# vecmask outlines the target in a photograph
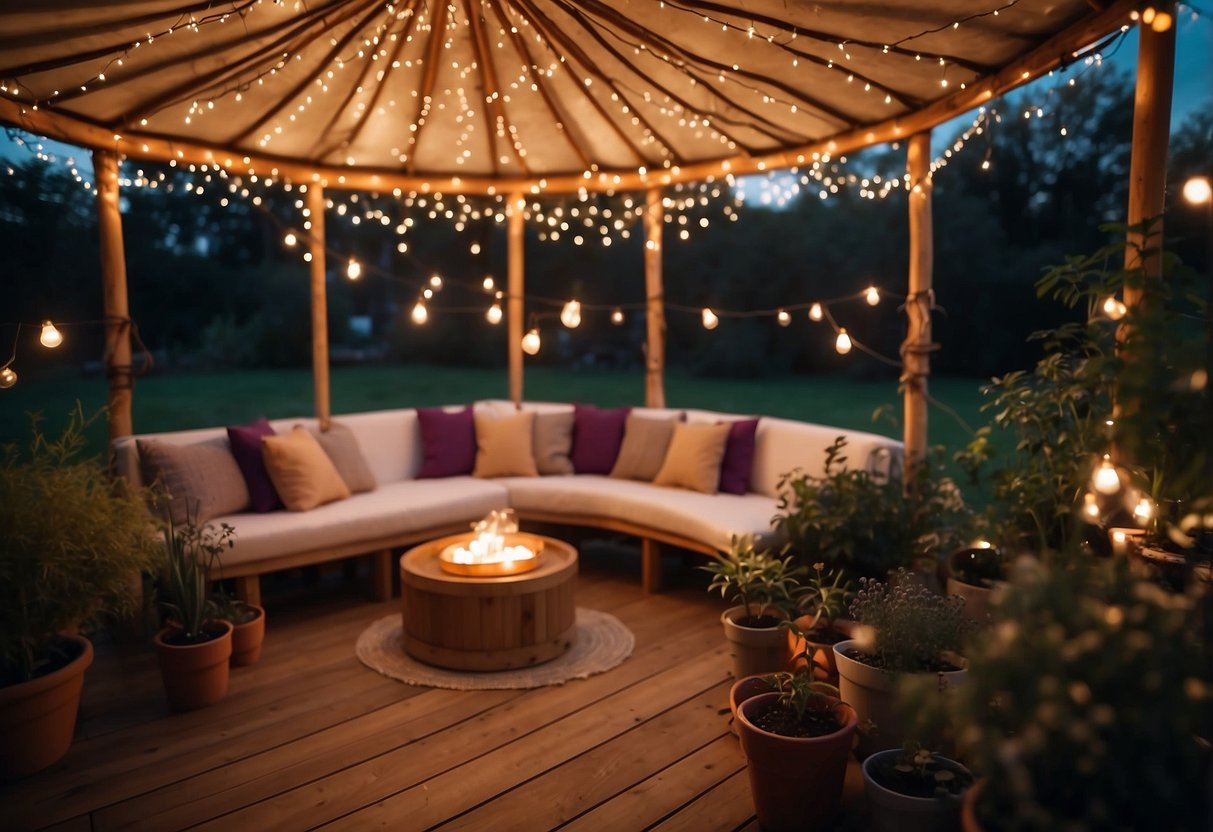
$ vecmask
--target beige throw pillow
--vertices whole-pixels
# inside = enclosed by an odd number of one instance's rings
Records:
[[[286,508],[292,511],[307,511],[329,502],[350,498],[351,492],[324,450],[310,432],[298,424],[288,434],[262,437],[262,449],[267,471]]]
[[[523,412],[511,416],[496,418],[477,414],[474,419],[477,449],[472,476],[480,478],[487,478],[511,476],[538,476],[533,449],[534,413]]]
[[[184,445],[179,445],[155,439],[136,439],[143,481],[150,484],[157,482],[168,494],[167,514],[175,525],[183,525],[189,521],[201,525],[216,517],[243,511],[251,505],[247,485],[225,438]]]
[[[730,429],[729,424],[711,425],[676,423],[663,465],[653,481],[657,485],[681,487],[709,494],[717,493],[722,462]]]
[[[540,475],[562,475],[575,473],[570,457],[574,419],[574,414],[571,410],[567,412],[541,413],[534,414],[534,452],[536,467]]]
[[[619,454],[609,476],[615,478],[639,480],[651,482],[662,468],[676,423],[673,419],[649,418],[630,413],[625,424],[625,430]]]
[[[327,431],[318,431],[313,434],[352,493],[360,493],[374,490],[378,485],[373,473],[369,467],[352,430],[343,424],[332,422]]]

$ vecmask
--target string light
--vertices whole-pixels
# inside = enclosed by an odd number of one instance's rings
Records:
[[[1135,507],[1133,513],[1138,522],[1142,523],[1146,523],[1154,516],[1154,505],[1150,498],[1143,496],[1138,502]]]
[[[1102,309],[1105,316],[1112,321],[1120,321],[1127,313],[1127,307],[1123,302],[1113,296],[1109,296],[1104,301],[1102,305]]]
[[[486,312],[486,318],[488,322],[493,325],[497,325],[502,321],[503,313],[500,303],[494,302]]]
[[[852,341],[845,328],[839,328],[835,344],[835,349],[839,354],[844,355],[850,352],[852,348]]]
[[[1101,494],[1109,495],[1117,493],[1121,489],[1120,477],[1115,465],[1111,461],[1110,455],[1105,454],[1094,474],[1092,481],[1093,488]]]
[[[574,329],[580,325],[581,321],[581,304],[575,300],[570,300],[564,304],[560,314],[561,323],[567,328]]]
[[[1088,491],[1084,496],[1083,514],[1091,521],[1096,521],[1100,518],[1101,512],[1097,500],[1096,495]]]
[[[1203,176],[1193,176],[1186,180],[1182,188],[1182,196],[1189,204],[1198,205],[1209,203],[1213,198],[1213,189],[1208,178]]]
[[[424,325],[428,319],[428,310],[424,300],[418,300],[412,309],[411,314],[411,318],[414,323],[418,325]]]
[[[441,289],[443,286],[443,280],[441,276],[437,274],[435,274],[430,277],[429,282],[431,288],[436,291]]]
[[[719,319],[712,309],[706,307],[702,309],[701,318],[703,327],[708,330],[713,330],[719,325]]]
[[[539,353],[541,346],[540,331],[536,328],[531,328],[523,337],[521,343],[521,347],[524,353],[533,356]]]
[[[865,300],[869,306],[877,306],[880,302],[880,294],[875,286],[869,286],[865,292]]]
[[[821,304],[815,301],[809,308],[808,317],[815,322],[820,322],[824,316],[823,308]]]
[[[283,238],[284,245],[288,247],[295,247],[298,241],[294,232],[288,231]]]
[[[359,279],[362,273],[362,269],[361,265],[356,259],[351,257],[348,262],[346,270],[347,278],[352,281],[355,281]]]
[[[782,327],[786,327],[790,325],[791,321],[791,316],[786,310],[780,309],[777,313],[777,322]]]
[[[7,389],[13,387],[16,383],[18,379],[17,373],[10,367],[7,366],[0,370],[0,389]]]
[[[62,333],[57,329],[51,321],[48,320],[43,322],[39,339],[41,344],[45,347],[53,349],[61,345],[63,341]]]
[[[625,320],[623,310],[617,307],[611,313],[610,319],[612,324],[618,326],[623,324]]]
[[[485,292],[490,292],[494,291],[495,287],[495,282],[493,276],[486,276],[482,282],[482,286]]]

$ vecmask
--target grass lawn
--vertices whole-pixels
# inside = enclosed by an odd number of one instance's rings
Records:
[[[871,416],[877,407],[888,404],[900,422],[900,399],[895,381],[860,381],[831,377],[792,376],[750,379],[700,378],[672,372],[667,377],[668,406],[777,416],[900,437],[900,428],[887,420],[875,425]],[[314,411],[310,369],[162,374],[137,380],[134,396],[133,427],[139,433],[222,425],[248,421],[262,414],[270,418],[307,415]],[[402,407],[460,403],[476,399],[509,397],[506,370],[410,365],[334,367],[331,381],[333,414]],[[26,412],[43,412],[49,431],[55,431],[78,399],[87,414],[99,412],[106,400],[106,380],[68,375],[53,378],[22,380],[13,388],[0,391],[0,443],[26,443],[29,433]],[[584,401],[606,406],[643,403],[643,374],[638,371],[579,370],[541,367],[526,370],[525,397],[534,400]],[[982,423],[978,379],[933,379],[929,385],[932,395],[958,412],[971,426]],[[950,453],[963,445],[968,436],[951,415],[931,407],[929,428],[931,444],[944,445]],[[90,429],[90,450],[101,451],[106,430],[101,420]]]

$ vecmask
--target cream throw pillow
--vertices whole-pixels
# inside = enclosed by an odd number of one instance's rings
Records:
[[[657,485],[681,487],[709,494],[717,494],[721,467],[730,429],[729,424],[711,425],[676,423],[664,462],[653,481]]]
[[[246,510],[251,505],[247,485],[226,440],[220,439],[185,445],[178,445],[157,439],[137,439],[136,443],[144,481],[158,484],[167,494],[168,503],[164,508],[174,524],[183,525],[190,521],[201,526],[213,518]]]
[[[377,486],[377,482],[366,461],[356,437],[350,427],[333,421],[327,431],[312,433],[352,493],[360,493],[374,490]]]
[[[563,475],[575,473],[570,457],[574,419],[574,412],[570,410],[566,412],[534,413],[534,449],[536,466],[540,475]]]
[[[513,476],[538,476],[533,450],[534,413],[522,412],[514,415],[498,418],[477,414],[474,419],[477,449],[472,476],[480,478],[487,478]]]
[[[629,414],[626,421],[623,439],[619,454],[609,476],[615,478],[639,480],[651,482],[661,469],[675,428],[676,420],[665,418],[650,418]]]
[[[351,496],[350,490],[328,456],[312,434],[300,425],[296,425],[288,434],[262,437],[262,451],[267,471],[286,508],[292,511],[307,511],[329,502],[346,499]]]

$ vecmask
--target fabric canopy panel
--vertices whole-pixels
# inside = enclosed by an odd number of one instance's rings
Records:
[[[1065,32],[1089,24],[1092,39],[1116,27],[1123,20],[1085,0],[883,0],[873,3],[770,0],[397,0],[237,0],[187,3],[165,0],[97,4],[88,0],[20,0],[0,11],[0,120],[66,139],[155,158],[176,142],[198,162],[196,148],[315,170],[360,172],[461,182],[482,191],[486,182],[532,183],[563,178],[565,191],[578,181],[611,185],[609,174],[679,173],[683,168],[770,157],[904,118],[954,97],[957,110],[982,102],[966,91]],[[1075,57],[1058,53],[1053,64]]]

